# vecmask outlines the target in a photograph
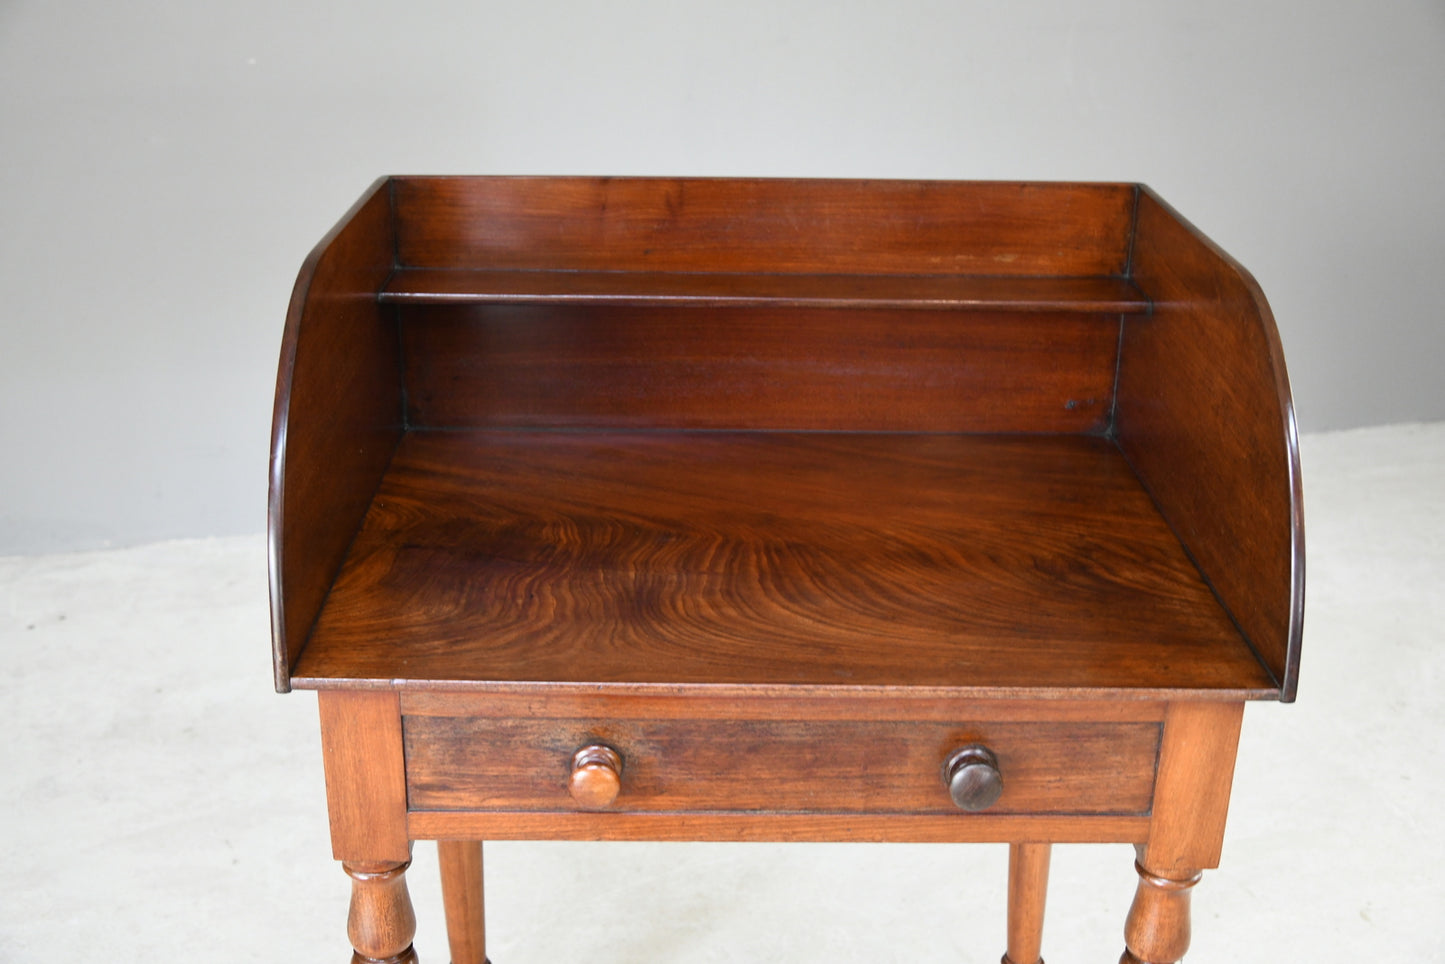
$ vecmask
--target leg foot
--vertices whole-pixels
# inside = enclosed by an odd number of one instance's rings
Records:
[[[416,964],[417,957],[411,944],[417,927],[404,876],[408,862],[399,863],[375,863],[345,862],[342,867],[352,879],[352,890],[348,923],[348,935],[354,949],[353,964]]]
[[[487,964],[485,945],[482,845],[479,841],[441,840],[437,843],[448,938],[452,964]]]
[[[1203,875],[1199,872],[1182,879],[1173,879],[1153,874],[1142,864],[1136,861],[1135,867],[1140,879],[1125,925],[1126,950],[1121,958],[1121,964],[1173,964],[1183,957],[1190,944],[1190,893]]]
[[[1007,922],[1007,951],[1000,964],[1042,964],[1040,953],[1051,848],[1049,844],[1041,843],[1010,844]]]

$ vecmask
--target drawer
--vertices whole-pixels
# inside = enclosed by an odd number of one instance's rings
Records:
[[[1160,734],[1158,722],[881,722],[877,721],[669,719],[613,720],[406,716],[404,726],[408,803],[410,810],[567,812],[582,809],[568,790],[575,753],[593,743],[613,749],[620,759],[620,791],[604,809],[622,812],[705,812],[847,814],[959,814],[943,778],[945,764],[960,747],[981,743],[995,754],[1003,788],[988,814],[1143,814],[1150,811]]]

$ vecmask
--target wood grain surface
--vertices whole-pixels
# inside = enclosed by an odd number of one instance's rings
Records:
[[[1294,699],[1301,647],[1304,593],[1304,527],[1295,421],[1278,333],[1268,305],[1254,278],[1148,190],[1140,198],[1133,278],[1156,302],[1154,315],[1124,323],[1118,383],[1117,434],[1120,444],[1163,513],[1278,682],[1283,700]]]
[[[991,721],[945,723],[750,721],[517,720],[407,717],[404,728],[411,809],[570,811],[580,809],[567,792],[568,764],[578,746],[601,742],[622,756],[621,793],[606,808],[615,811],[743,811],[781,813],[957,813],[940,770],[950,751],[975,742],[986,745],[997,755],[1005,789],[989,813],[1136,814],[1150,810],[1160,727],[1159,723],[995,723]]]
[[[283,335],[273,415],[268,516],[274,676],[277,691],[289,690],[289,675],[402,432],[401,382],[394,309],[378,305],[375,294],[392,269],[393,248],[388,184],[380,180],[312,251],[296,280]]]
[[[412,432],[403,440],[295,673],[297,685],[550,683],[954,688],[959,694],[1152,695],[1185,689],[1243,698],[1275,694],[1272,685],[1112,444],[1096,438],[756,433]]]
[[[403,267],[664,271],[1123,276],[1136,189],[1124,184],[645,178],[403,178],[394,179],[399,263]]]
[[[324,772],[334,856],[339,860],[365,864],[379,862],[399,863],[410,860],[410,844],[405,824],[407,806],[402,727],[398,695],[382,691],[337,691],[318,694]]]
[[[410,308],[401,311],[409,424],[413,427],[572,427],[888,431],[1059,432],[1102,433],[1111,419],[1120,316],[1084,314],[769,308],[487,306]]]

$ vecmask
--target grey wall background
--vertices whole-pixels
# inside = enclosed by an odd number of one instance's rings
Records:
[[[1176,2],[786,2],[410,3],[230,2],[0,2],[0,553],[27,553],[261,530],[275,357],[292,280],[307,250],[379,173],[576,173],[1146,180],[1255,272],[1278,315],[1304,431],[1445,417],[1440,371],[1445,219],[1445,6],[1439,0]]]

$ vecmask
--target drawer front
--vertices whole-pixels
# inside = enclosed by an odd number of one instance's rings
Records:
[[[569,791],[573,755],[589,743],[610,746],[621,758],[620,792],[606,810],[624,812],[685,812],[913,814],[965,813],[954,806],[942,776],[945,762],[959,747],[982,743],[996,755],[1004,789],[989,814],[1144,814],[1150,810],[1161,726],[1154,722],[1029,722],[965,723],[810,720],[639,720],[527,719],[409,716],[403,720],[409,809],[566,812],[580,810]]]

